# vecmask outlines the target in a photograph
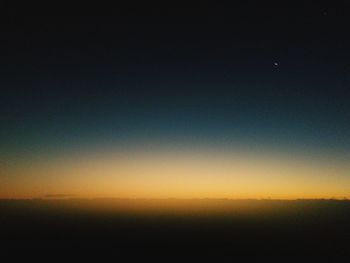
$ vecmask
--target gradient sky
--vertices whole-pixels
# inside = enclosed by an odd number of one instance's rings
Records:
[[[0,177],[1,183],[0,196],[7,197],[43,196],[47,194],[66,194],[86,196],[141,196],[202,197],[279,197],[283,198],[314,197],[346,197],[350,189],[350,178],[348,160],[350,149],[350,59],[348,26],[350,22],[350,8],[346,1],[296,1],[293,6],[277,7],[259,6],[250,2],[229,7],[204,5],[184,8],[140,6],[136,8],[119,7],[103,8],[88,5],[65,7],[49,5],[34,6],[30,3],[21,7],[4,4],[5,15],[1,16],[0,81],[1,90],[0,105]],[[165,168],[159,169],[162,155],[173,162]],[[89,164],[96,164],[96,172],[83,174]],[[207,163],[215,177],[201,174]],[[135,156],[132,164],[123,157],[125,153]],[[150,158],[147,167],[151,164],[153,171],[146,172],[145,159]],[[123,175],[119,167],[124,167],[131,176]],[[227,168],[222,175],[217,169],[223,166]],[[178,173],[169,172],[176,167],[182,167]],[[219,162],[230,162],[229,168]],[[72,160],[81,156],[72,166]],[[105,173],[115,175],[106,178]],[[270,173],[263,171],[268,166]]]

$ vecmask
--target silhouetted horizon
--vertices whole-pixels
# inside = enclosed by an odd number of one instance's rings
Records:
[[[25,249],[34,252],[34,262],[47,251],[46,262],[64,254],[63,262],[73,260],[68,253],[77,251],[81,262],[83,256],[97,251],[99,262],[133,262],[132,257],[139,257],[138,262],[153,262],[158,254],[164,263],[181,254],[179,262],[190,261],[187,254],[195,254],[194,262],[201,262],[200,256],[213,255],[211,262],[236,261],[247,262],[250,257],[259,262],[268,261],[275,256],[280,263],[295,255],[295,262],[306,261],[305,255],[337,262],[337,256],[350,259],[350,0],[294,0],[271,4],[266,1],[246,0],[181,5],[163,1],[158,4],[115,1],[105,4],[99,1],[65,4],[60,1],[34,2],[0,1],[0,226],[1,252],[13,249],[9,262],[14,262],[15,255],[24,255],[29,262]],[[112,254],[112,260],[102,260],[105,254]],[[142,256],[142,252],[150,253],[151,257]]]

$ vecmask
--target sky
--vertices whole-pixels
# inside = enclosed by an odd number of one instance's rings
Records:
[[[177,7],[171,6],[120,6],[98,7],[90,5],[66,7],[49,3],[36,6],[30,2],[22,6],[3,3],[0,30],[0,123],[0,197],[7,198],[59,195],[93,197],[154,197],[297,198],[310,197],[314,198],[349,197],[350,179],[348,160],[350,148],[350,63],[350,38],[348,32],[350,6],[347,1],[295,1],[293,5],[277,6],[260,5],[251,1],[238,2],[229,6],[202,4],[198,6]]]

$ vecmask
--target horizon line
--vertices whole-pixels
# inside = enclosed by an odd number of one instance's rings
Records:
[[[210,200],[217,201],[350,201],[350,198],[345,197],[343,198],[289,198],[291,199],[285,198],[286,199],[280,198],[209,198],[176,198],[172,197],[164,198],[143,198],[135,197],[137,198],[115,197],[95,197],[91,198],[85,197],[43,197],[34,197],[30,198],[0,198],[0,201],[33,201],[37,200],[48,201],[65,201],[84,200],[88,201],[101,200],[107,200],[140,201],[159,201],[170,200],[187,201],[191,200],[192,201]]]

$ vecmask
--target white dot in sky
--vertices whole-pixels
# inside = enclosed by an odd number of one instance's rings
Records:
[[[274,62],[274,66],[278,66],[279,65],[278,62]]]

